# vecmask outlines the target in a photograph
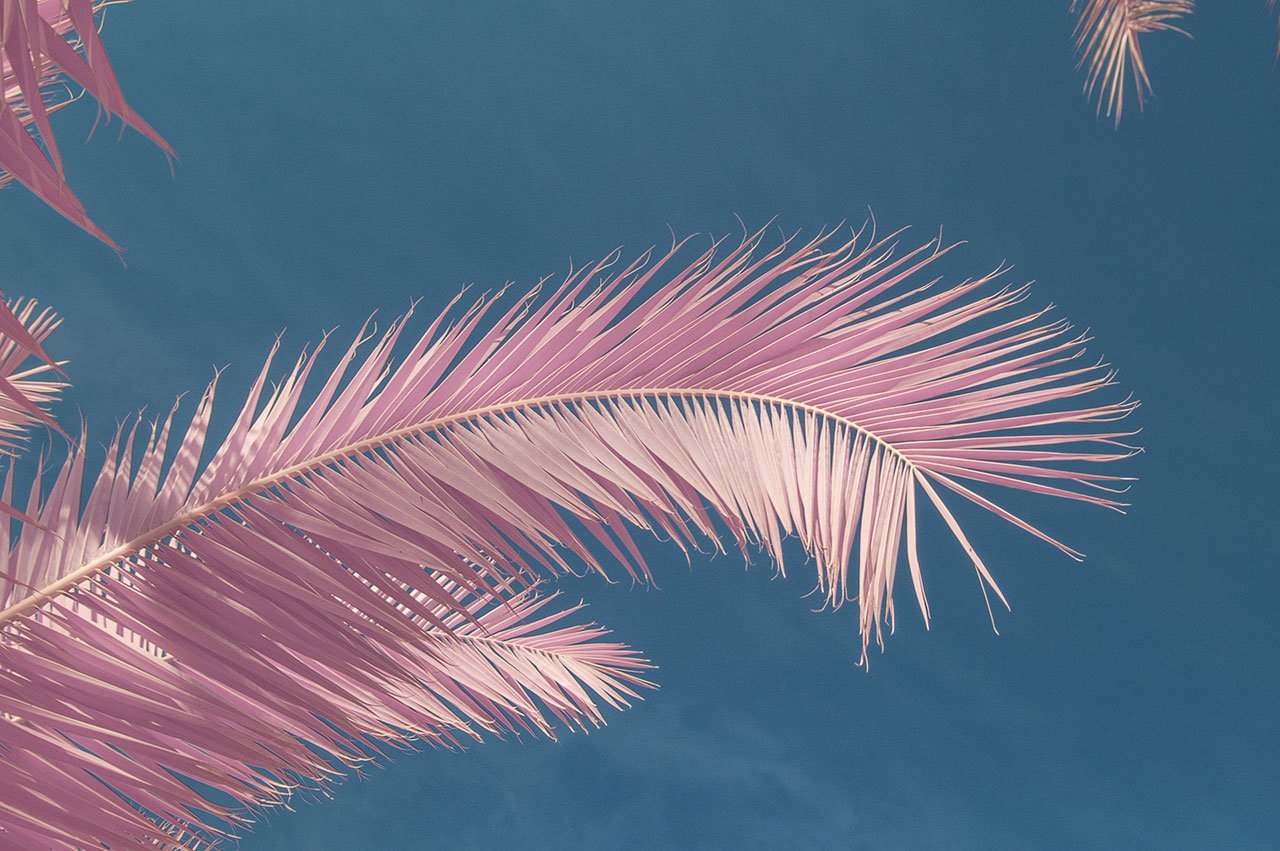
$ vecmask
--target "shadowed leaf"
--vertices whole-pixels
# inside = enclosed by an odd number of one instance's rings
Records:
[[[35,302],[18,299],[11,303],[0,300],[0,455],[16,456],[30,426],[38,424],[63,432],[46,409],[66,385],[49,374],[60,369],[44,349],[43,342],[60,323],[60,319],[49,309],[38,310]],[[0,515],[29,519],[9,505],[8,493],[0,501]]]
[[[174,156],[171,147],[127,104],[97,30],[95,13],[108,3],[97,0],[0,0],[0,71],[3,81],[3,97],[0,101],[0,185],[15,178],[73,223],[119,251],[118,246],[88,217],[83,204],[66,183],[61,154],[48,117],[77,98],[69,82],[93,96],[108,117],[115,115],[158,145],[170,157]]]

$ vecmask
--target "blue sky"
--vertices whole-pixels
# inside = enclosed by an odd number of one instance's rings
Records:
[[[811,613],[808,576],[773,581],[771,567],[723,557],[689,568],[673,548],[649,545],[661,591],[573,580],[562,587],[591,601],[590,614],[658,663],[661,690],[596,733],[409,755],[297,813],[276,813],[242,844],[245,849],[612,848],[1280,848],[1278,621],[1276,320],[1280,301],[1280,73],[1271,69],[1275,35],[1261,0],[1204,5],[1192,22],[1196,39],[1154,38],[1147,53],[1158,96],[1117,133],[1081,100],[1064,1],[1036,3],[869,2],[514,3],[138,3],[112,10],[104,35],[131,102],[181,153],[174,178],[145,140],[104,127],[83,147],[94,109],[84,103],[58,116],[70,180],[100,224],[128,249],[128,267],[16,188],[0,195],[0,287],[56,305],[68,318],[53,344],[78,382],[62,412],[83,411],[100,439],[129,411],[165,406],[228,363],[222,389],[234,398],[280,329],[295,350],[332,327],[399,313],[415,297],[441,306],[463,284],[529,283],[621,245],[637,252],[678,232],[736,233],[735,217],[812,230],[874,210],[881,223],[969,241],[951,268],[980,274],[1001,261],[1083,327],[1144,404],[1136,417],[1145,447],[1128,516],[1027,502],[1027,510],[1091,556],[1080,566],[995,521],[973,516],[969,527],[1014,605],[993,635],[972,572],[938,523],[925,547],[934,628],[907,617],[868,673],[856,668],[854,611]]]

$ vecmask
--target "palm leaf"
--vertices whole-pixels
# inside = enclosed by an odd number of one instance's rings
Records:
[[[315,651],[338,636],[317,634],[333,619],[312,620],[314,607],[278,605],[265,625],[212,575],[198,573],[171,603],[170,631],[156,615],[130,633],[127,613],[108,627],[91,606],[65,608],[36,623],[4,648],[0,682],[5,697],[0,730],[6,770],[0,800],[0,845],[7,847],[133,847],[139,844],[201,848],[247,822],[245,809],[281,805],[300,788],[325,788],[337,775],[335,763],[360,771],[387,749],[413,739],[446,746],[508,729],[553,735],[555,721],[585,729],[605,723],[597,701],[623,709],[646,682],[639,675],[649,664],[621,645],[600,640],[608,633],[592,624],[563,624],[580,605],[550,614],[542,610],[556,595],[540,597],[526,591],[500,603],[440,580],[454,594],[447,604],[426,604],[443,625],[424,626],[405,616],[386,630],[385,612],[347,622],[345,658],[328,660]],[[221,791],[235,803],[215,805],[170,772],[176,772]],[[289,689],[265,690],[279,675],[257,676],[266,666],[289,671]],[[273,588],[306,593],[305,586],[277,576]],[[164,629],[166,652],[140,638]],[[217,630],[209,631],[210,622],[187,613],[215,611]],[[74,652],[74,659],[56,653],[53,644]],[[11,668],[11,658],[39,654]]]
[[[790,239],[765,250],[759,232],[723,255],[714,246],[687,265],[676,264],[682,247],[621,266],[616,255],[577,271],[548,294],[484,298],[466,310],[454,303],[415,340],[403,339],[409,316],[376,335],[367,326],[324,378],[316,378],[324,341],[268,389],[273,349],[227,435],[202,464],[216,386],[207,388],[180,440],[171,415],[152,425],[134,461],[137,424],[114,441],[81,509],[84,452],[73,452],[46,493],[33,489],[27,511],[44,525],[0,548],[0,617],[4,637],[0,748],[25,771],[0,783],[29,804],[3,811],[5,828],[52,841],[88,841],[158,830],[103,788],[117,789],[175,832],[198,834],[207,805],[164,780],[173,770],[257,806],[279,800],[282,784],[322,779],[326,764],[314,752],[356,761],[359,749],[412,735],[443,736],[437,705],[424,706],[421,668],[466,623],[483,628],[456,600],[460,588],[485,600],[511,597],[548,574],[621,562],[635,578],[650,575],[627,528],[652,528],[687,549],[731,539],[746,550],[761,546],[783,566],[783,536],[796,535],[816,566],[818,586],[832,605],[857,598],[863,647],[894,619],[893,585],[903,548],[920,610],[929,617],[917,551],[918,496],[938,511],[986,586],[999,591],[941,494],[973,502],[1073,555],[1077,553],[976,490],[994,486],[1117,508],[1113,478],[1091,468],[1132,453],[1112,427],[1134,404],[1091,401],[1113,376],[1082,359],[1084,338],[1039,311],[1018,310],[1028,290],[993,284],[1000,272],[945,288],[919,277],[944,252],[936,241],[899,255],[892,240]],[[74,819],[89,806],[113,810],[88,825]]]
[[[54,400],[65,384],[50,377],[49,373],[60,370],[60,366],[53,361],[43,347],[43,342],[61,321],[52,311],[45,309],[37,311],[37,303],[18,299],[11,304],[0,300],[0,456],[15,456],[30,425],[41,424],[60,432],[60,428],[47,410],[48,404]],[[26,517],[10,506],[7,500],[0,500],[0,515]]]
[[[171,158],[174,150],[127,104],[97,30],[95,13],[106,5],[106,0],[0,0],[0,73],[4,92],[0,102],[0,185],[15,178],[69,220],[117,250],[115,243],[88,218],[83,204],[66,183],[60,152],[48,117],[76,98],[63,81],[64,76],[94,97],[109,116],[114,114],[157,144]]]
[[[1268,0],[1267,3],[1269,11],[1275,16],[1280,5],[1276,0],[1275,0]],[[1277,45],[1276,60],[1280,62],[1280,40],[1278,40]],[[1278,31],[1280,31],[1280,17],[1278,17],[1276,22]]]
[[[1131,84],[1139,109],[1152,91],[1141,48],[1141,37],[1154,32],[1169,31],[1188,35],[1176,24],[1179,19],[1194,12],[1194,0],[1073,0],[1071,10],[1078,15],[1075,31],[1075,45],[1080,64],[1086,75],[1085,89],[1087,97],[1096,102],[1098,112],[1114,118],[1117,126],[1124,110],[1126,88]]]

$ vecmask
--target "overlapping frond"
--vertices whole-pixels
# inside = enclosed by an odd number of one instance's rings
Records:
[[[170,769],[257,804],[276,801],[283,778],[323,776],[312,748],[351,758],[351,741],[380,742],[402,730],[432,736],[439,705],[417,683],[443,635],[481,629],[456,599],[462,589],[485,600],[511,597],[549,573],[622,564],[637,578],[650,574],[628,529],[654,529],[688,549],[732,539],[743,549],[764,548],[782,566],[784,535],[796,535],[816,567],[817,584],[831,604],[857,599],[863,646],[894,621],[894,581],[904,553],[916,599],[929,617],[917,547],[921,504],[936,510],[988,588],[999,590],[942,496],[971,501],[1075,556],[1074,552],[987,495],[1002,487],[1116,508],[1117,480],[1095,466],[1132,454],[1114,425],[1133,403],[1093,401],[1114,380],[1109,370],[1083,359],[1083,337],[1039,310],[1020,309],[1027,288],[998,286],[998,272],[949,287],[921,276],[945,251],[936,241],[899,255],[891,239],[792,238],[765,250],[758,232],[722,255],[718,245],[682,266],[679,247],[623,265],[616,254],[511,303],[503,295],[449,308],[415,340],[404,338],[409,316],[377,335],[366,328],[326,376],[316,377],[323,343],[268,389],[273,357],[264,365],[228,435],[202,464],[215,388],[208,387],[180,439],[171,415],[154,424],[135,461],[135,431],[117,437],[81,511],[83,452],[73,454],[47,492],[33,491],[27,509],[49,532],[25,530],[0,561],[0,618],[4,639],[0,748],[31,768],[46,758],[60,767],[41,788],[40,820],[76,836],[100,836],[56,815],[88,801],[105,808],[108,796],[84,790],[85,770],[182,830],[200,821],[196,798],[166,799],[158,777]],[[624,658],[612,655],[595,681],[573,671],[582,687],[608,699],[628,685]],[[112,828],[126,833],[133,811],[117,805]],[[117,706],[116,683],[147,702]],[[103,766],[76,765],[86,747]],[[12,830],[38,830],[10,812]]]
[[[640,677],[649,664],[594,625],[564,623],[581,605],[550,613],[543,607],[556,597],[523,592],[503,601],[438,580],[451,596],[442,604],[401,588],[439,623],[426,623],[368,584],[361,602],[319,595],[305,572],[291,573],[288,557],[258,566],[254,582],[219,576],[204,562],[176,551],[165,554],[189,568],[165,583],[129,582],[107,601],[93,594],[52,611],[8,635],[0,651],[0,747],[6,771],[0,777],[0,848],[205,847],[250,820],[251,810],[281,805],[301,788],[326,789],[338,775],[337,765],[358,771],[387,750],[418,741],[447,746],[510,729],[553,735],[555,722],[585,729],[605,723],[600,704],[623,709],[647,682]],[[231,802],[213,803],[181,778],[219,790]],[[295,534],[279,529],[287,547],[303,546]]]
[[[1180,19],[1194,12],[1194,0],[1073,0],[1071,10],[1078,15],[1075,31],[1075,46],[1080,65],[1086,74],[1085,90],[1088,98],[1096,102],[1099,114],[1104,113],[1118,124],[1124,110],[1126,89],[1131,86],[1139,110],[1152,90],[1143,58],[1140,39],[1147,34],[1165,31],[1187,34],[1178,23]]]
[[[108,3],[104,0],[0,0],[0,72],[4,94],[0,101],[0,185],[15,178],[69,220],[112,247],[117,245],[88,217],[83,204],[67,185],[60,153],[49,117],[76,97],[68,83],[73,83],[94,97],[108,116],[115,115],[158,145],[169,156],[174,156],[170,145],[127,104],[98,32],[94,14]]]

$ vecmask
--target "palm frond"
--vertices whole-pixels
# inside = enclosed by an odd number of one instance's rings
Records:
[[[335,763],[359,771],[390,749],[414,740],[447,746],[510,729],[553,735],[555,721],[585,729],[605,723],[598,701],[621,709],[648,683],[639,675],[650,665],[622,645],[600,640],[608,633],[593,624],[565,624],[582,604],[554,613],[543,608],[558,595],[539,596],[527,591],[501,602],[440,581],[454,595],[447,605],[426,604],[444,626],[416,624],[413,616],[386,622],[387,612],[367,617],[348,608],[343,635],[319,634],[333,622],[305,603],[276,607],[264,624],[257,604],[243,605],[213,576],[199,571],[171,590],[168,618],[138,622],[117,610],[109,627],[93,603],[58,610],[0,648],[0,690],[4,695],[0,740],[7,770],[0,780],[0,847],[200,847],[249,822],[247,808],[277,807],[302,788],[324,789],[339,775]],[[305,584],[277,575],[266,588],[244,592],[309,596]],[[218,789],[235,804],[212,804],[171,772]],[[317,648],[349,644],[342,658],[326,658]],[[138,636],[165,634],[165,651]],[[286,678],[262,672],[270,667],[290,672]],[[185,616],[198,611],[213,612],[213,619]]]
[[[115,115],[150,139],[171,158],[174,152],[167,142],[127,104],[98,32],[95,14],[107,4],[105,0],[0,0],[0,74],[4,93],[0,101],[0,185],[15,178],[73,223],[118,250],[114,242],[88,218],[83,204],[66,183],[61,156],[49,119],[51,114],[77,98],[63,80],[64,76],[95,98],[108,116]]]
[[[60,369],[44,349],[43,342],[61,321],[50,309],[38,310],[35,302],[18,299],[11,303],[0,300],[0,456],[15,456],[30,425],[41,424],[60,432],[60,428],[46,408],[66,385],[49,374]],[[26,517],[10,506],[7,500],[0,500],[0,516]]]
[[[762,231],[722,255],[717,244],[685,266],[676,261],[683,247],[621,265],[616,255],[576,271],[548,294],[484,298],[465,310],[456,301],[415,340],[402,340],[409,316],[376,335],[367,326],[324,378],[314,377],[324,341],[269,389],[273,349],[227,435],[203,464],[216,382],[204,392],[180,440],[170,415],[152,424],[135,462],[136,423],[114,441],[81,509],[84,452],[73,452],[46,493],[35,487],[26,510],[43,525],[0,547],[4,757],[31,769],[17,781],[39,822],[8,812],[10,829],[99,839],[66,813],[107,806],[110,794],[85,788],[87,771],[179,831],[196,831],[205,805],[192,796],[171,798],[162,776],[173,770],[256,805],[278,801],[282,784],[325,774],[314,749],[355,760],[355,745],[440,733],[437,705],[418,683],[441,638],[484,627],[456,601],[461,588],[486,600],[516,595],[548,574],[620,562],[636,578],[650,575],[627,528],[655,529],[687,549],[731,539],[746,551],[761,546],[782,565],[784,535],[796,535],[817,568],[817,584],[832,605],[857,598],[863,647],[894,621],[893,585],[903,549],[921,612],[929,616],[917,550],[918,496],[938,511],[985,584],[1000,593],[941,493],[969,500],[1075,556],[1075,552],[978,491],[996,486],[1116,508],[1116,478],[1091,469],[1132,453],[1112,426],[1134,403],[1091,401],[1114,377],[1082,357],[1085,338],[1041,311],[1018,310],[1028,290],[994,284],[1001,271],[945,288],[920,275],[946,251],[935,241],[899,255],[894,238],[793,238],[764,249]],[[109,829],[126,833],[135,812],[116,804]]]
[[[1278,9],[1280,9],[1280,4],[1275,0],[1267,0],[1268,9],[1271,14],[1276,17],[1277,33],[1277,38],[1276,61],[1280,62],[1280,15],[1277,15]]]
[[[1147,34],[1165,31],[1187,34],[1176,22],[1194,12],[1194,0],[1073,0],[1071,10],[1078,15],[1075,31],[1075,46],[1080,66],[1086,73],[1085,91],[1088,98],[1096,102],[1098,112],[1113,118],[1118,126],[1124,109],[1126,88],[1131,85],[1139,110],[1152,90],[1142,54],[1140,39]]]

